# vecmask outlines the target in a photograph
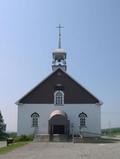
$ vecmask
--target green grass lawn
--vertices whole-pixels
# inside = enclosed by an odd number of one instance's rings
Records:
[[[15,149],[23,146],[31,142],[16,142],[18,143],[14,143],[6,147],[4,147],[0,148],[0,154],[4,154],[9,152]]]
[[[113,128],[109,129],[102,129],[102,134],[107,136],[111,136],[112,137],[120,135],[120,128]]]

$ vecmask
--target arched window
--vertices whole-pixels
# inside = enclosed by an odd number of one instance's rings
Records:
[[[54,95],[54,104],[57,105],[64,105],[64,93],[60,90],[59,90],[55,92]]]
[[[39,119],[39,114],[35,112],[31,115],[32,121],[32,127],[38,127]]]
[[[81,127],[86,127],[86,119],[87,115],[83,112],[81,113],[80,113],[78,117],[80,118],[80,127],[83,128]]]

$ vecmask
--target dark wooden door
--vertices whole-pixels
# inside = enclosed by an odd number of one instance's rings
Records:
[[[65,129],[64,125],[54,125],[53,130],[53,134],[64,134],[65,133]]]

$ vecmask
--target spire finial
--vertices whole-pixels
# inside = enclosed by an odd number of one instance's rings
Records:
[[[61,48],[61,28],[65,28],[63,27],[59,24],[59,26],[57,27],[59,30],[59,39],[58,44],[58,48]]]

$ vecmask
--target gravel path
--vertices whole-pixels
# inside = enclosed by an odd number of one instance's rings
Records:
[[[45,143],[35,142],[37,143],[32,143],[21,148],[15,150],[9,153],[4,155],[0,155],[0,159],[120,159],[120,143],[106,144],[83,144],[65,143]]]

